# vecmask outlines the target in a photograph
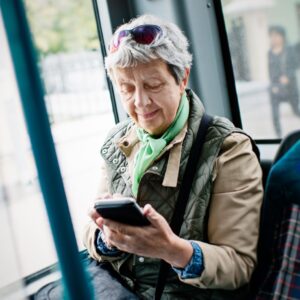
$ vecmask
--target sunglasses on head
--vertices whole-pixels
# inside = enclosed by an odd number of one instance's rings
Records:
[[[130,35],[135,42],[139,44],[143,44],[148,45],[152,43],[156,38],[162,34],[162,30],[159,26],[155,25],[149,25],[151,24],[147,25],[142,25],[126,30],[122,30],[119,32],[117,34],[113,39],[110,51],[112,53],[118,50],[118,48],[123,38],[128,36]]]

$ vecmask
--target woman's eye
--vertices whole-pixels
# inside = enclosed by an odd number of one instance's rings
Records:
[[[146,84],[145,88],[151,90],[155,90],[153,91],[158,90],[162,87],[162,83],[157,84],[147,85]]]
[[[121,93],[124,94],[132,93],[134,91],[134,87],[129,85],[122,85],[121,88]]]

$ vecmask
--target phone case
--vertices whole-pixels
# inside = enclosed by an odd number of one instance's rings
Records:
[[[145,226],[150,224],[147,218],[143,215],[142,210],[135,201],[130,198],[126,198],[122,199],[111,199],[107,200],[105,199],[95,202],[95,208],[100,215],[104,218],[110,219],[118,222],[130,225],[137,226]]]

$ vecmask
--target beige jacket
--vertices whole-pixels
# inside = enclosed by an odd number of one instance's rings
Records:
[[[256,262],[256,251],[258,236],[260,209],[263,197],[262,172],[257,159],[253,151],[250,140],[245,134],[233,133],[225,139],[220,154],[215,163],[213,174],[213,189],[208,224],[208,237],[209,243],[198,242],[203,252],[205,269],[200,277],[189,279],[181,280],[186,283],[203,288],[236,289],[249,281]],[[165,151],[170,150],[170,155],[163,183],[166,186],[173,186],[177,184],[182,143],[187,129],[185,127],[178,136],[170,143]],[[133,158],[140,144],[131,130],[128,135],[120,140],[119,147],[126,154],[130,169],[132,170]],[[95,224],[91,222],[86,228],[84,242],[91,257],[97,260],[113,260],[113,258],[101,257],[97,252],[95,246],[95,232],[97,228]],[[99,189],[99,195],[108,192],[105,165],[101,169],[102,178]],[[126,137],[126,145],[124,150],[123,142]],[[253,174],[250,182],[248,174]]]

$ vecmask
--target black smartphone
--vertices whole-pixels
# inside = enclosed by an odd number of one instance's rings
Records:
[[[130,225],[137,226],[145,226],[150,224],[149,220],[143,215],[142,208],[138,205],[134,199],[130,198],[118,198],[114,199],[103,199],[96,201],[94,206],[98,213],[104,218],[110,219],[118,222]]]

